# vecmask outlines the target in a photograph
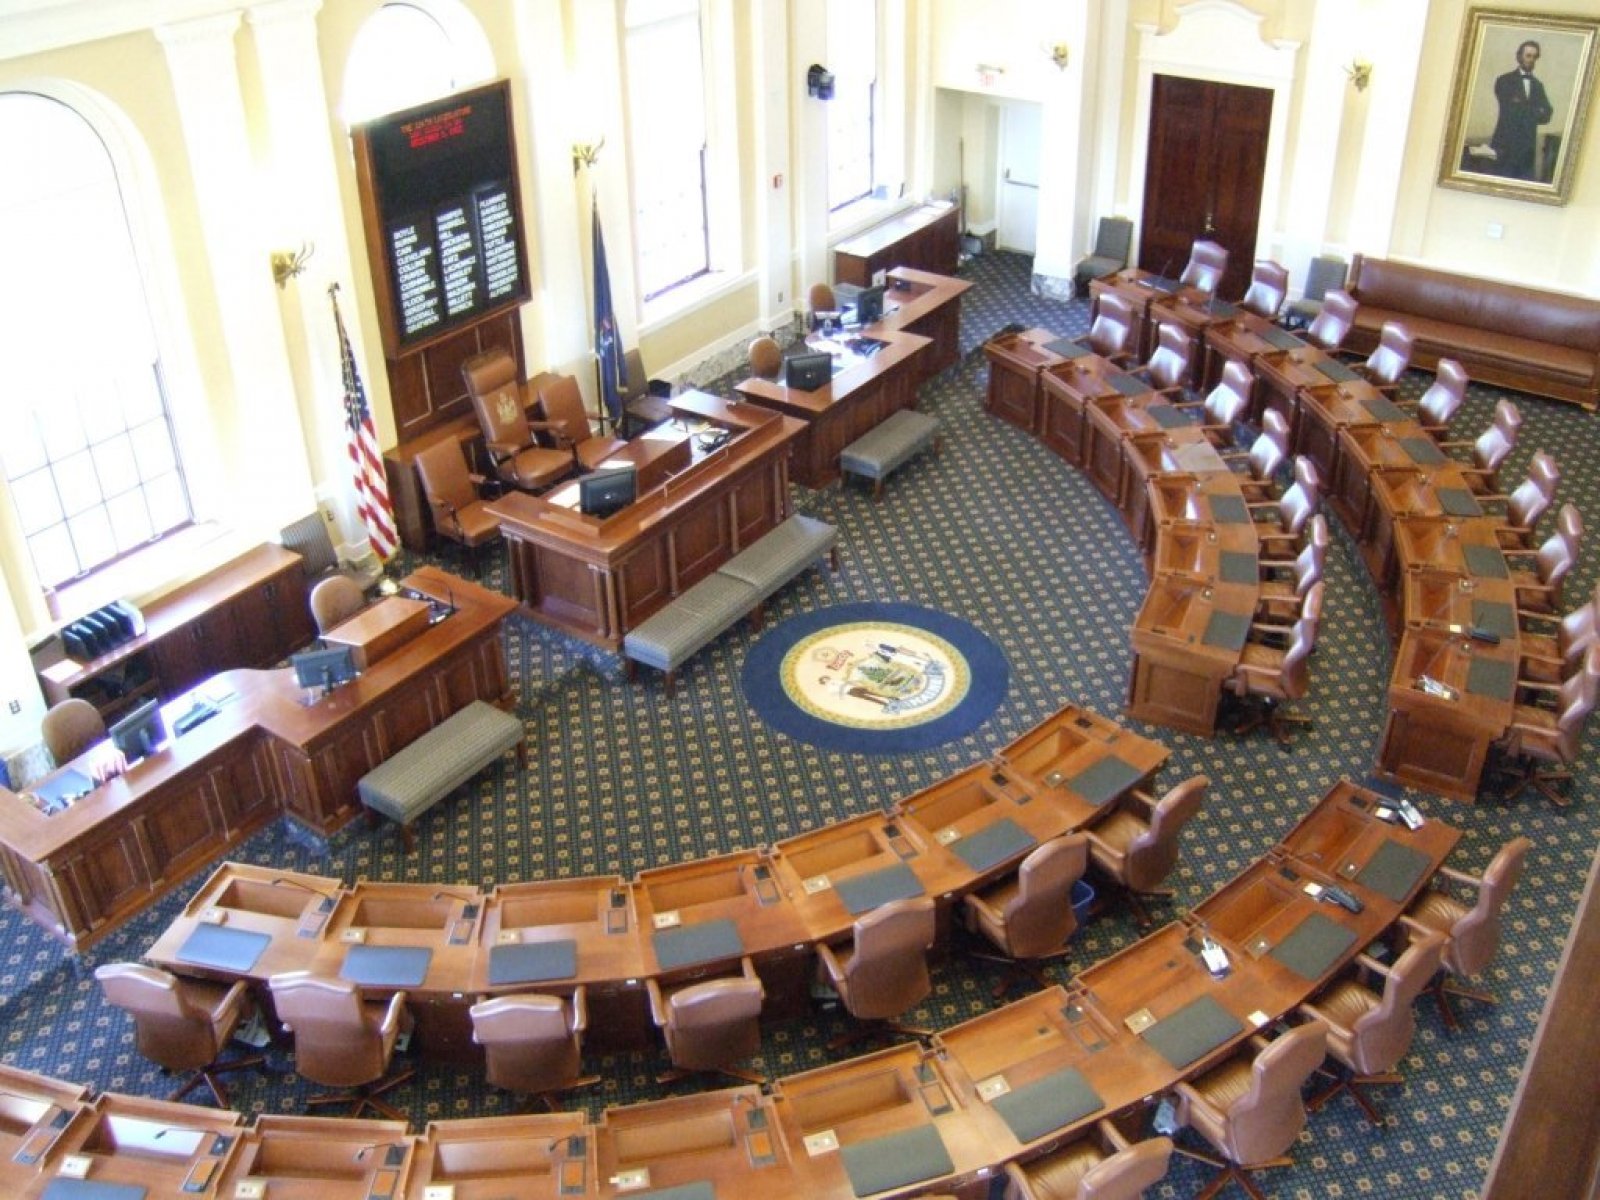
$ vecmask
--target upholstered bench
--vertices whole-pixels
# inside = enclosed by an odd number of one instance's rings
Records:
[[[860,475],[874,482],[874,499],[881,498],[883,482],[888,475],[929,446],[938,446],[938,422],[933,417],[908,409],[902,409],[843,449],[840,458],[841,473]]]
[[[797,512],[723,565],[717,573],[745,582],[756,590],[758,606],[814,562],[828,555],[832,569],[837,570],[837,530],[833,525]]]
[[[505,754],[511,747],[518,747],[520,764],[526,764],[525,730],[521,719],[482,701],[473,701],[358,780],[358,793],[371,821],[381,816],[398,823],[408,853],[415,846],[410,824],[440,800]]]

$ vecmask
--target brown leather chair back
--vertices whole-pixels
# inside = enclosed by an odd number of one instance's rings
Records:
[[[1500,939],[1502,910],[1519,880],[1531,843],[1527,837],[1518,836],[1507,843],[1498,851],[1480,879],[1475,905],[1455,922],[1448,932],[1449,941],[1445,949],[1444,963],[1452,973],[1464,977],[1476,976],[1487,968],[1497,952]]]
[[[1286,451],[1284,441],[1273,432],[1264,429],[1251,444],[1247,462],[1252,479],[1264,482],[1271,480],[1285,461]],[[1266,416],[1278,416],[1281,423],[1282,419],[1276,412],[1269,410]]]
[[[1208,293],[1214,293],[1226,271],[1229,258],[1228,250],[1214,241],[1200,240],[1193,243],[1189,260],[1180,278],[1182,283]]]
[[[1352,327],[1358,305],[1356,300],[1344,289],[1326,293],[1321,309],[1306,331],[1306,338],[1321,349],[1331,353],[1339,348]]]
[[[465,540],[468,536],[462,527],[458,515],[479,500],[459,442],[448,438],[433,444],[417,454],[413,461],[432,514],[435,527],[440,533],[458,540]]]
[[[781,371],[783,362],[781,348],[776,340],[769,336],[762,335],[752,340],[749,345],[748,355],[752,372],[762,378],[775,379]]]
[[[1294,700],[1303,697],[1309,690],[1309,657],[1315,647],[1317,622],[1301,618],[1291,627],[1290,642],[1279,665],[1278,687],[1284,699]]]
[[[1205,404],[1206,422],[1213,425],[1228,427],[1243,419],[1249,408],[1253,377],[1247,364],[1243,361],[1227,360],[1217,384],[1206,397]]]
[[[1131,306],[1123,297],[1107,292],[1100,297],[1097,314],[1085,341],[1091,350],[1102,357],[1112,358],[1131,352],[1134,336],[1134,320]]]
[[[1296,479],[1280,498],[1279,511],[1281,528],[1284,532],[1296,535],[1300,534],[1315,511],[1320,498],[1320,477],[1313,461],[1303,455],[1295,459],[1294,471]]]
[[[1085,1173],[1078,1183],[1077,1200],[1140,1200],[1146,1189],[1161,1181],[1167,1173],[1174,1143],[1167,1137],[1155,1137],[1134,1144],[1111,1155]]]
[[[1468,379],[1466,372],[1458,361],[1442,357],[1437,364],[1434,380],[1419,401],[1417,410],[1421,423],[1432,426],[1447,426],[1456,414],[1464,400]]]
[[[1529,475],[1509,496],[1506,503],[1507,525],[1524,530],[1533,530],[1550,505],[1561,474],[1553,458],[1541,451],[1536,453],[1530,465]]]
[[[648,395],[648,376],[642,360],[642,352],[637,348],[625,350],[624,359],[624,382],[622,398],[625,405]]]
[[[1379,342],[1364,365],[1371,378],[1383,384],[1394,384],[1409,366],[1415,340],[1407,327],[1398,322],[1385,322],[1381,330]]]
[[[1515,432],[1509,433],[1497,422],[1487,427],[1474,441],[1472,453],[1475,467],[1489,474],[1492,485],[1493,475],[1509,456],[1515,445]]]
[[[818,283],[811,286],[808,293],[808,304],[813,314],[822,311],[837,311],[838,307],[833,289],[827,283]]]
[[[1227,1110],[1223,1151],[1231,1161],[1244,1165],[1266,1162],[1284,1153],[1294,1143],[1306,1122],[1306,1112],[1301,1093],[1302,1085],[1321,1064],[1326,1054],[1326,1027],[1312,1021],[1276,1038],[1254,1058],[1250,1088]]]
[[[1600,645],[1594,645],[1585,652],[1578,669],[1562,683],[1559,694],[1554,750],[1563,762],[1571,762],[1577,757],[1578,747],[1587,719],[1595,706],[1597,693],[1600,689]]]
[[[665,1002],[667,1020],[663,1032],[670,1058],[675,1067],[687,1070],[708,1070],[751,1057],[760,1051],[760,1015],[764,992],[761,982],[752,973],[743,977],[715,979],[685,987],[670,994]]]
[[[585,988],[579,986],[570,1002],[558,996],[531,994],[500,996],[475,1005],[469,1011],[473,1026],[473,1040],[486,1048],[487,1082],[496,1087],[521,1093],[537,1093],[560,1088],[577,1077],[581,1068],[581,1032],[586,1024]]]
[[[1170,789],[1155,806],[1148,828],[1130,842],[1126,855],[1124,884],[1133,891],[1149,891],[1158,887],[1176,866],[1179,854],[1179,836],[1185,824],[1198,813],[1209,785],[1209,777],[1197,774]]]
[[[502,348],[469,357],[462,365],[462,375],[486,442],[503,447],[502,453],[513,452],[531,445],[533,440],[528,424],[514,358]]]
[[[1038,958],[1058,950],[1078,926],[1070,898],[1073,886],[1082,876],[1088,862],[1088,840],[1082,833],[1050,839],[1030,852],[1018,867],[1018,887],[1003,911],[1008,952],[1014,958]]]
[[[1286,300],[1288,285],[1288,271],[1274,261],[1260,260],[1254,264],[1251,283],[1240,303],[1240,307],[1267,320],[1274,319]]]
[[[386,1070],[393,1044],[382,1033],[383,1012],[364,1004],[356,985],[342,979],[315,976],[307,970],[273,975],[268,981],[278,1019],[294,1034],[296,1072],[318,1083],[336,1087],[351,1087],[381,1079]]]
[[[1181,326],[1170,322],[1161,322],[1158,327],[1158,340],[1156,348],[1142,369],[1155,388],[1169,388],[1181,385],[1188,372],[1194,349],[1193,340]]]
[[[163,970],[137,964],[117,963],[97,967],[95,974],[107,1002],[130,1013],[134,1021],[138,1048],[144,1057],[171,1071],[196,1070],[215,1061],[232,1029],[215,1029],[209,1012],[194,1003],[179,979]]]
[[[56,766],[64,765],[107,737],[107,730],[104,720],[99,711],[87,700],[71,697],[52,706],[41,719],[41,737]]]
[[[1415,1031],[1414,1000],[1442,966],[1446,938],[1439,933],[1430,933],[1414,939],[1390,968],[1379,1003],[1356,1019],[1351,1028],[1350,1065],[1357,1073],[1371,1075],[1389,1072],[1407,1052]]]
[[[340,575],[324,579],[313,588],[310,598],[310,606],[319,634],[325,635],[331,630],[363,609],[366,604],[366,598],[359,584],[348,577]]]
[[[851,1014],[862,1019],[886,1019],[901,1014],[924,998],[932,989],[925,957],[935,938],[935,908],[932,899],[924,896],[895,901],[876,908],[855,920],[853,947],[840,982],[840,997]]]
[[[556,431],[564,441],[575,445],[583,442],[592,436],[588,418],[577,380],[571,375],[546,376],[540,383],[538,393],[543,419],[556,427]]]

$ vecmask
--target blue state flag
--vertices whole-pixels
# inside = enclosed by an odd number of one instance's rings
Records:
[[[595,351],[597,356],[602,402],[613,423],[619,422],[622,415],[622,396],[624,384],[624,349],[617,329],[611,294],[605,248],[597,202],[593,201],[593,250]]]

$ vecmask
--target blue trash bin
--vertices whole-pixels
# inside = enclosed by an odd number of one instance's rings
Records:
[[[1096,892],[1093,886],[1082,878],[1074,882],[1071,892],[1071,903],[1077,923],[1081,926],[1085,923],[1094,904],[1096,897]]]

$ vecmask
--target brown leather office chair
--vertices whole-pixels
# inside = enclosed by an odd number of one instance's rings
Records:
[[[133,1018],[140,1053],[167,1071],[196,1073],[167,1099],[177,1101],[204,1084],[219,1107],[230,1108],[229,1096],[219,1077],[237,1070],[262,1067],[266,1060],[260,1054],[220,1061],[240,1021],[255,1010],[244,980],[228,986],[181,978],[152,967],[127,962],[102,965],[94,972],[107,1002],[128,1012]]]
[[[1553,618],[1560,612],[1564,601],[1564,582],[1578,561],[1583,535],[1583,523],[1579,510],[1571,504],[1564,504],[1559,511],[1552,531],[1535,551],[1509,548],[1502,553],[1512,566],[1510,578],[1514,588],[1518,617],[1541,616]]]
[[[1229,253],[1221,244],[1208,240],[1198,240],[1193,243],[1189,259],[1180,277],[1181,283],[1209,294],[1214,293],[1227,269]]]
[[[1189,375],[1194,353],[1194,340],[1179,324],[1164,321],[1158,323],[1156,346],[1149,359],[1130,373],[1148,382],[1157,392],[1182,395]]]
[[[1154,923],[1146,901],[1172,896],[1172,891],[1161,887],[1176,866],[1179,854],[1179,835],[1186,824],[1200,811],[1210,778],[1198,774],[1169,789],[1158,803],[1150,793],[1134,788],[1112,812],[1085,831],[1089,841],[1090,858],[1097,872],[1114,886],[1133,912],[1141,930]]]
[[[762,378],[776,379],[782,370],[783,358],[780,345],[774,338],[765,335],[752,339],[747,350],[752,373]]]
[[[1387,321],[1382,327],[1378,344],[1366,360],[1353,368],[1380,389],[1388,390],[1394,388],[1409,365],[1414,347],[1414,338],[1408,327],[1399,322]]]
[[[469,472],[460,444],[454,439],[446,438],[417,453],[414,463],[436,532],[464,547],[472,555],[473,571],[477,575],[477,551],[482,546],[500,538],[499,521],[486,511],[488,502],[481,498],[477,489],[483,478]]]
[[[1442,442],[1440,447],[1447,450],[1464,445],[1470,446],[1472,466],[1461,464],[1458,468],[1472,491],[1480,495],[1498,494],[1501,490],[1498,471],[1515,447],[1522,422],[1520,411],[1507,400],[1502,399],[1496,403],[1492,422],[1472,443]]]
[[[1252,442],[1246,455],[1242,459],[1236,455],[1227,456],[1230,468],[1237,470],[1242,464],[1250,478],[1239,482],[1241,494],[1247,502],[1272,503],[1278,498],[1278,475],[1288,458],[1289,430],[1287,419],[1274,409],[1263,412],[1261,432]]]
[[[1358,306],[1357,302],[1347,291],[1337,290],[1328,293],[1324,298],[1322,307],[1305,332],[1305,339],[1331,355],[1339,349],[1353,326],[1354,319]]]
[[[1325,518],[1319,515],[1314,521],[1321,521],[1320,529],[1313,529],[1296,558],[1286,563],[1268,563],[1261,566],[1263,576],[1258,595],[1258,610],[1279,618],[1295,619],[1301,612],[1306,597],[1313,586],[1323,580],[1329,537]]]
[[[1552,503],[1561,473],[1554,459],[1543,451],[1538,451],[1530,462],[1528,475],[1509,496],[1484,496],[1479,499],[1486,502],[1504,502],[1504,524],[1495,531],[1502,548],[1525,548],[1533,545],[1537,537],[1537,524]]]
[[[316,1083],[348,1090],[309,1098],[307,1108],[351,1104],[350,1117],[360,1117],[368,1109],[393,1120],[407,1120],[405,1113],[378,1099],[412,1077],[411,1069],[386,1079],[397,1037],[410,1024],[404,991],[394,993],[387,1003],[363,1000],[356,985],[342,979],[317,976],[308,970],[271,975],[268,982],[277,1015],[286,1030],[294,1034],[296,1072]]]
[[[1309,690],[1309,657],[1315,646],[1316,622],[1301,618],[1290,629],[1287,646],[1282,649],[1248,641],[1241,652],[1240,662],[1225,682],[1226,689],[1246,703],[1245,713],[1233,730],[1238,736],[1245,736],[1264,726],[1280,745],[1287,746],[1291,740],[1291,727],[1309,725],[1310,717],[1285,711],[1285,705],[1304,697]]]
[[[1243,361],[1227,360],[1217,383],[1207,394],[1202,402],[1177,402],[1180,408],[1201,407],[1202,413],[1201,430],[1214,446],[1227,447],[1235,443],[1235,430],[1246,418],[1249,412],[1254,381],[1249,366]]]
[[[620,438],[604,435],[593,435],[588,414],[576,379],[569,375],[546,376],[539,385],[538,394],[543,420],[538,422],[530,422],[530,426],[541,433],[554,438],[559,448],[569,451],[582,469],[591,470],[626,446]]]
[[[337,626],[366,608],[366,597],[360,585],[346,576],[333,576],[323,580],[312,589],[309,604],[319,635],[325,636]]]
[[[1600,687],[1600,643],[1586,650],[1577,668],[1554,689],[1555,708],[1519,703],[1514,706],[1512,722],[1506,734],[1495,745],[1502,755],[1504,768],[1511,774],[1510,782],[1499,789],[1507,800],[1515,799],[1531,786],[1561,808],[1571,802],[1566,790],[1573,778],[1567,769],[1576,759],[1586,721],[1593,710]]]
[[[1303,1015],[1326,1026],[1328,1054],[1342,1067],[1335,1081],[1308,1101],[1308,1108],[1315,1112],[1339,1094],[1347,1091],[1372,1125],[1385,1123],[1365,1088],[1405,1082],[1394,1070],[1407,1051],[1415,1034],[1414,1000],[1441,967],[1446,941],[1441,934],[1430,932],[1414,938],[1395,962],[1387,967],[1365,954],[1358,955],[1355,974],[1339,979],[1299,1008]]]
[[[811,286],[808,292],[808,304],[812,317],[813,328],[817,321],[817,314],[824,312],[838,312],[839,308],[834,291],[831,286],[825,283],[818,283]]]
[[[1437,934],[1446,938],[1442,971],[1436,974],[1426,990],[1436,999],[1442,1021],[1453,1031],[1461,1026],[1450,996],[1492,1004],[1496,1001],[1490,994],[1461,987],[1455,980],[1476,977],[1486,970],[1500,948],[1501,913],[1519,879],[1532,843],[1528,838],[1519,836],[1503,845],[1480,878],[1441,865],[1428,888],[1418,895],[1400,919],[1410,936]],[[1465,902],[1458,893],[1469,890],[1476,895],[1471,905]]]
[[[1131,306],[1127,300],[1113,293],[1108,292],[1100,296],[1097,314],[1084,342],[1093,352],[1120,365],[1129,365],[1138,342],[1136,325]]]
[[[759,1054],[761,1041],[759,1020],[764,996],[763,986],[748,956],[744,956],[739,977],[712,979],[674,988],[663,988],[655,977],[646,978],[652,1018],[662,1031],[673,1070],[657,1076],[657,1083],[667,1083],[710,1072],[757,1085],[766,1083],[763,1076],[730,1066]]]
[[[993,986],[994,998],[1004,996],[1020,978],[1031,978],[1041,989],[1051,985],[1041,969],[1042,961],[1067,954],[1065,943],[1078,926],[1071,899],[1074,885],[1082,876],[1088,861],[1088,839],[1082,833],[1050,839],[1026,855],[1014,875],[1009,875],[983,891],[967,894],[963,904],[967,930],[981,935],[1000,952],[1012,969]]]
[[[1094,247],[1091,253],[1076,263],[1073,276],[1074,294],[1078,298],[1084,295],[1091,280],[1108,276],[1126,267],[1130,255],[1133,226],[1129,219],[1118,217],[1101,217],[1098,222]]]
[[[1111,1121],[1101,1120],[1093,1131],[1027,1162],[1010,1161],[1006,1165],[1006,1188],[1003,1200],[1136,1200],[1167,1175],[1173,1144],[1168,1137],[1154,1137],[1130,1144]]]
[[[1320,618],[1327,583],[1319,577],[1307,587],[1292,610],[1286,612],[1272,609],[1258,603],[1258,607],[1241,654],[1242,661],[1252,661],[1263,646],[1271,650],[1285,649],[1296,624],[1304,624],[1305,632],[1314,646],[1320,625]]]
[[[490,460],[500,481],[521,490],[536,491],[546,489],[574,472],[574,460],[570,452],[537,445],[531,429],[514,358],[504,350],[493,350],[468,358],[460,369],[482,431]]]
[[[469,1010],[475,1042],[485,1047],[487,1080],[492,1086],[535,1098],[551,1109],[550,1095],[598,1083],[600,1076],[580,1077],[582,1065],[581,1038],[587,1024],[586,989],[579,985],[569,1000],[555,995],[526,994],[499,996],[477,1003]]]
[[[1440,358],[1436,366],[1434,380],[1414,406],[1417,420],[1432,437],[1442,442],[1448,435],[1448,427],[1464,401],[1469,377],[1459,362],[1448,358]]]
[[[100,712],[88,700],[72,697],[52,705],[41,720],[41,737],[56,766],[61,766],[107,738],[107,728]]]
[[[926,956],[935,939],[935,908],[932,899],[924,896],[889,902],[864,914],[855,920],[851,947],[837,950],[823,942],[817,946],[819,980],[836,991],[845,1009],[862,1024],[829,1044],[830,1050],[875,1036],[900,1035],[910,1037],[928,1037],[928,1031],[896,1023],[892,1019],[920,1002],[932,991]]]
[[[1600,639],[1600,582],[1588,600],[1558,619],[1537,614],[1522,622],[1523,627],[1519,632],[1519,682],[1559,683],[1578,668],[1582,655]]]
[[[1270,321],[1275,320],[1287,297],[1288,285],[1288,273],[1285,267],[1270,260],[1259,260],[1254,264],[1251,282],[1239,306],[1249,312]]]
[[[1290,558],[1298,553],[1304,531],[1320,502],[1320,476],[1312,460],[1304,455],[1294,459],[1294,481],[1277,502],[1265,501],[1248,502],[1253,515],[1264,513],[1277,519],[1276,529],[1257,525],[1257,537],[1261,544],[1261,557],[1271,559]]]
[[[1267,1200],[1250,1173],[1291,1164],[1284,1155],[1297,1139],[1307,1120],[1301,1088],[1326,1057],[1327,1028],[1315,1022],[1302,1025],[1270,1041],[1254,1037],[1248,1050],[1176,1088],[1179,1121],[1201,1134],[1224,1158],[1220,1160],[1175,1146],[1176,1151],[1222,1169],[1220,1173],[1195,1199],[1209,1200],[1235,1181],[1255,1200]]]

